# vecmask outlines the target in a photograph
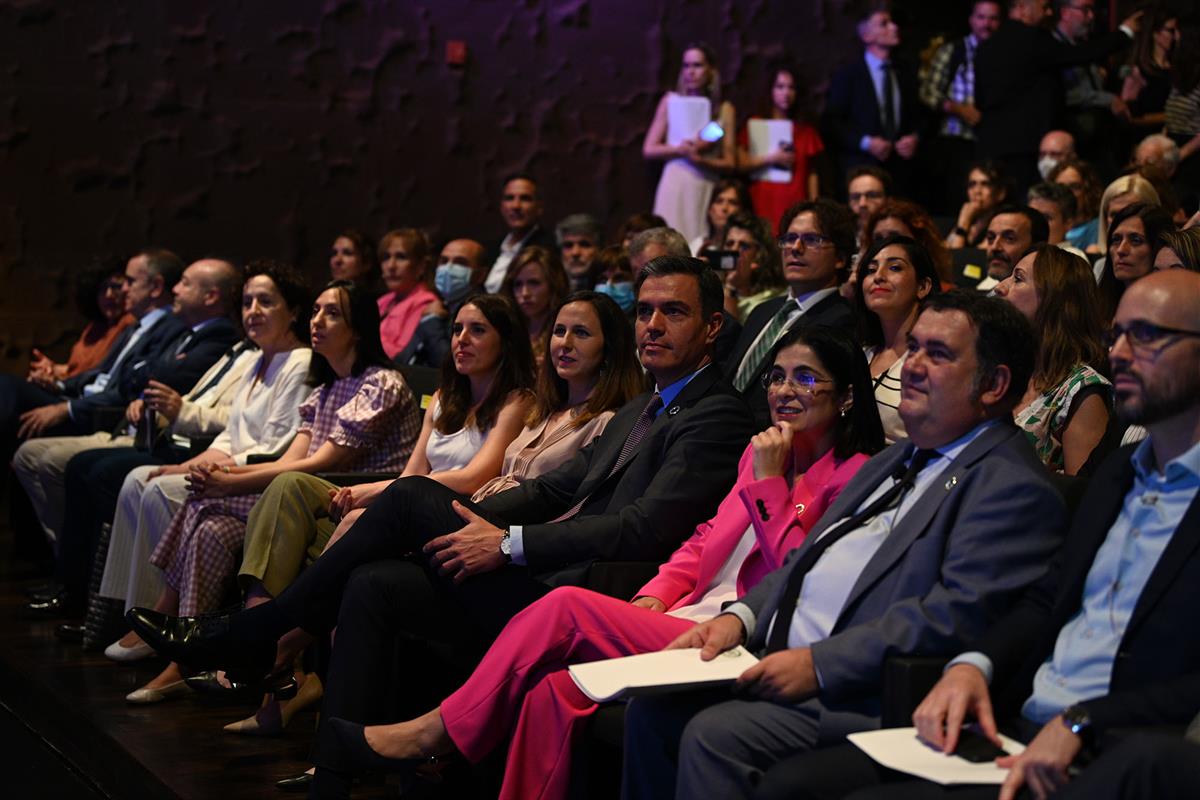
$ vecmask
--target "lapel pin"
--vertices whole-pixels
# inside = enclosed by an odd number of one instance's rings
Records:
[[[946,481],[945,486],[945,491],[950,491],[953,487],[957,485],[957,476],[952,476]]]
[[[801,519],[806,509],[806,504],[802,503],[795,504],[796,514],[797,520]]]
[[[677,414],[680,410],[680,406],[675,405],[670,408],[667,412],[669,416],[673,416]]]

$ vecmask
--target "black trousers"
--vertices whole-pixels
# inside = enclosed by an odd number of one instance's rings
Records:
[[[327,722],[333,716],[360,722],[384,722],[393,704],[382,700],[392,686],[409,698],[425,694],[426,710],[441,697],[420,678],[425,665],[406,658],[409,644],[435,642],[450,649],[459,657],[474,661],[516,613],[547,593],[551,587],[531,577],[524,567],[512,566],[469,578],[457,585],[436,573],[420,550],[427,541],[460,529],[465,524],[450,506],[455,499],[501,528],[507,523],[481,511],[466,498],[427,478],[410,476],[396,481],[370,505],[353,528],[275,599],[277,610],[293,624],[319,636],[337,626],[321,718],[311,760],[320,767],[342,770]]]
[[[84,600],[101,526],[113,519],[120,490],[127,474],[138,466],[166,463],[154,454],[132,448],[109,448],[84,451],[71,458],[64,473],[64,492],[67,499],[63,526],[58,543],[57,564],[57,577],[74,600]]]

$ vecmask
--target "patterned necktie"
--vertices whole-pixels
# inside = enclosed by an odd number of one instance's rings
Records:
[[[764,360],[785,328],[791,315],[796,309],[796,304],[790,298],[786,298],[778,311],[768,322],[763,331],[742,361],[737,371],[734,382],[735,388],[740,392],[744,392],[760,369]]]
[[[866,521],[902,502],[903,495],[913,487],[917,475],[931,459],[939,455],[936,450],[916,450],[907,469],[901,475],[893,476],[899,479],[872,503],[823,535],[793,565],[775,617],[775,621],[768,642],[768,652],[776,652],[787,648],[787,641],[800,590],[805,578],[822,554],[840,539],[857,529]]]
[[[626,463],[638,446],[654,420],[658,411],[662,406],[662,397],[656,392],[639,416],[622,447],[617,459],[606,477],[605,481],[614,474]],[[590,493],[557,518],[550,522],[560,522],[574,517],[591,497]]]

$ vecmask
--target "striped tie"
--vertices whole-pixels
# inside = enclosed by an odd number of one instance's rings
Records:
[[[658,411],[662,406],[662,397],[656,392],[651,399],[636,421],[620,451],[618,458],[605,479],[606,480],[618,471],[628,460],[636,449],[655,418]],[[563,514],[550,522],[560,522],[574,517],[591,497],[590,493]]]
[[[760,369],[764,360],[785,328],[792,312],[796,309],[796,305],[790,300],[785,300],[778,312],[773,316],[740,364],[734,380],[735,388],[740,392],[744,392]]]

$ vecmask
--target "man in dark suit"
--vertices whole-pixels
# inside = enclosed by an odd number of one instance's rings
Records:
[[[917,150],[922,111],[919,103],[916,72],[912,67],[894,62],[891,55],[900,42],[899,29],[887,8],[876,5],[858,22],[857,31],[864,48],[863,56],[835,72],[830,83],[824,118],[827,131],[839,154],[842,172],[863,163],[887,168],[903,194],[912,194],[912,166]]]
[[[483,285],[489,293],[499,292],[510,265],[524,247],[539,246],[554,252],[558,247],[553,233],[541,225],[543,209],[536,182],[528,175],[516,175],[506,180],[501,197],[501,214],[509,231],[499,244],[488,256],[487,261],[491,265]]]
[[[1120,729],[1187,725],[1200,703],[1200,500],[1200,275],[1180,270],[1158,271],[1132,284],[1122,298],[1108,339],[1117,413],[1123,423],[1145,425],[1150,438],[1112,453],[1089,483],[1063,548],[1044,578],[1028,591],[1016,607],[947,667],[942,679],[913,714],[918,733],[932,745],[952,753],[964,718],[974,716],[987,736],[995,738],[998,718],[1008,733],[1030,744],[1021,756],[1001,762],[1012,768],[1000,797],[1011,799],[1024,784],[1039,798],[1064,788],[1070,765],[1082,756],[1099,756],[1091,769],[1104,769],[1103,747],[1119,738]],[[818,796],[842,796],[861,786],[898,777],[878,769],[851,746],[824,753],[822,765],[803,758],[787,765],[787,775],[769,774],[764,798],[790,797],[802,785]],[[942,797],[942,787],[909,781],[888,789],[887,797]],[[995,786],[975,793],[957,786],[953,797],[996,797]]]
[[[930,299],[911,330],[899,412],[912,439],[898,443],[866,463],[783,566],[722,613],[681,636],[670,647],[700,647],[706,660],[743,642],[763,658],[739,677],[736,688],[744,699],[729,700],[729,690],[634,699],[626,720],[625,798],[697,797],[746,798],[767,766],[796,752],[843,738],[847,733],[877,727],[883,663],[891,655],[953,653],[1005,612],[1027,586],[1041,577],[1058,541],[1065,507],[1010,413],[1024,392],[1034,362],[1034,337],[1026,321],[1000,300],[953,291]]]
[[[976,127],[979,157],[994,159],[1015,183],[1016,194],[1021,197],[1039,178],[1036,165],[1040,137],[1058,126],[1065,102],[1061,71],[1066,67],[1098,61],[1126,46],[1136,30],[1141,11],[1125,20],[1120,29],[1076,45],[1057,40],[1043,25],[1047,12],[1047,0],[1013,0],[1008,17],[996,32],[978,47],[975,68],[975,102],[981,116]]]
[[[746,407],[712,362],[711,351],[720,326],[723,291],[719,277],[698,259],[663,257],[650,262],[637,276],[637,342],[640,359],[657,386],[620,409],[600,436],[560,468],[475,504],[428,478],[404,478],[393,483],[366,510],[354,527],[276,599],[229,618],[213,639],[181,648],[172,646],[189,623],[135,608],[130,621],[147,642],[183,663],[204,662],[216,649],[224,666],[269,643],[264,665],[256,661],[260,674],[270,665],[276,637],[298,625],[311,632],[339,629],[327,680],[323,719],[382,720],[375,694],[396,681],[390,643],[397,637],[454,642],[471,653],[491,641],[512,616],[556,585],[585,583],[594,561],[662,561],[700,522],[710,517],[735,478],[737,461],[752,432]],[[343,768],[331,730],[322,725],[314,754],[320,780],[333,780]],[[415,680],[401,680],[409,697],[435,692],[435,688]],[[423,548],[425,559],[390,560]],[[409,678],[416,664],[398,665]]]
[[[154,352],[142,350],[126,358],[127,369],[120,370],[103,391],[71,402],[72,417],[81,420],[101,405],[125,404],[129,430],[136,427],[143,413],[138,395],[151,379],[181,392],[187,391],[206,370],[239,338],[238,329],[230,317],[240,297],[240,272],[230,263],[210,258],[189,265],[170,291],[174,299],[172,312],[163,311],[162,320],[175,323],[168,328],[177,332]],[[49,538],[56,541],[60,532],[67,499],[62,490],[67,463],[78,453],[98,448],[132,446],[133,438],[131,430],[122,435],[107,430],[91,434],[33,437],[20,446],[13,457],[13,471],[28,495],[39,522]],[[73,577],[76,590],[84,589],[88,561]],[[82,591],[75,591],[75,598],[82,600]]]
[[[781,219],[779,243],[788,290],[787,295],[760,303],[747,317],[739,337],[724,365],[724,370],[747,401],[754,416],[756,429],[765,429],[770,423],[762,377],[769,365],[767,357],[776,341],[797,325],[829,325],[854,335],[855,323],[852,308],[838,293],[837,287],[845,277],[855,249],[855,220],[846,207],[823,198],[797,204],[788,210]]]

